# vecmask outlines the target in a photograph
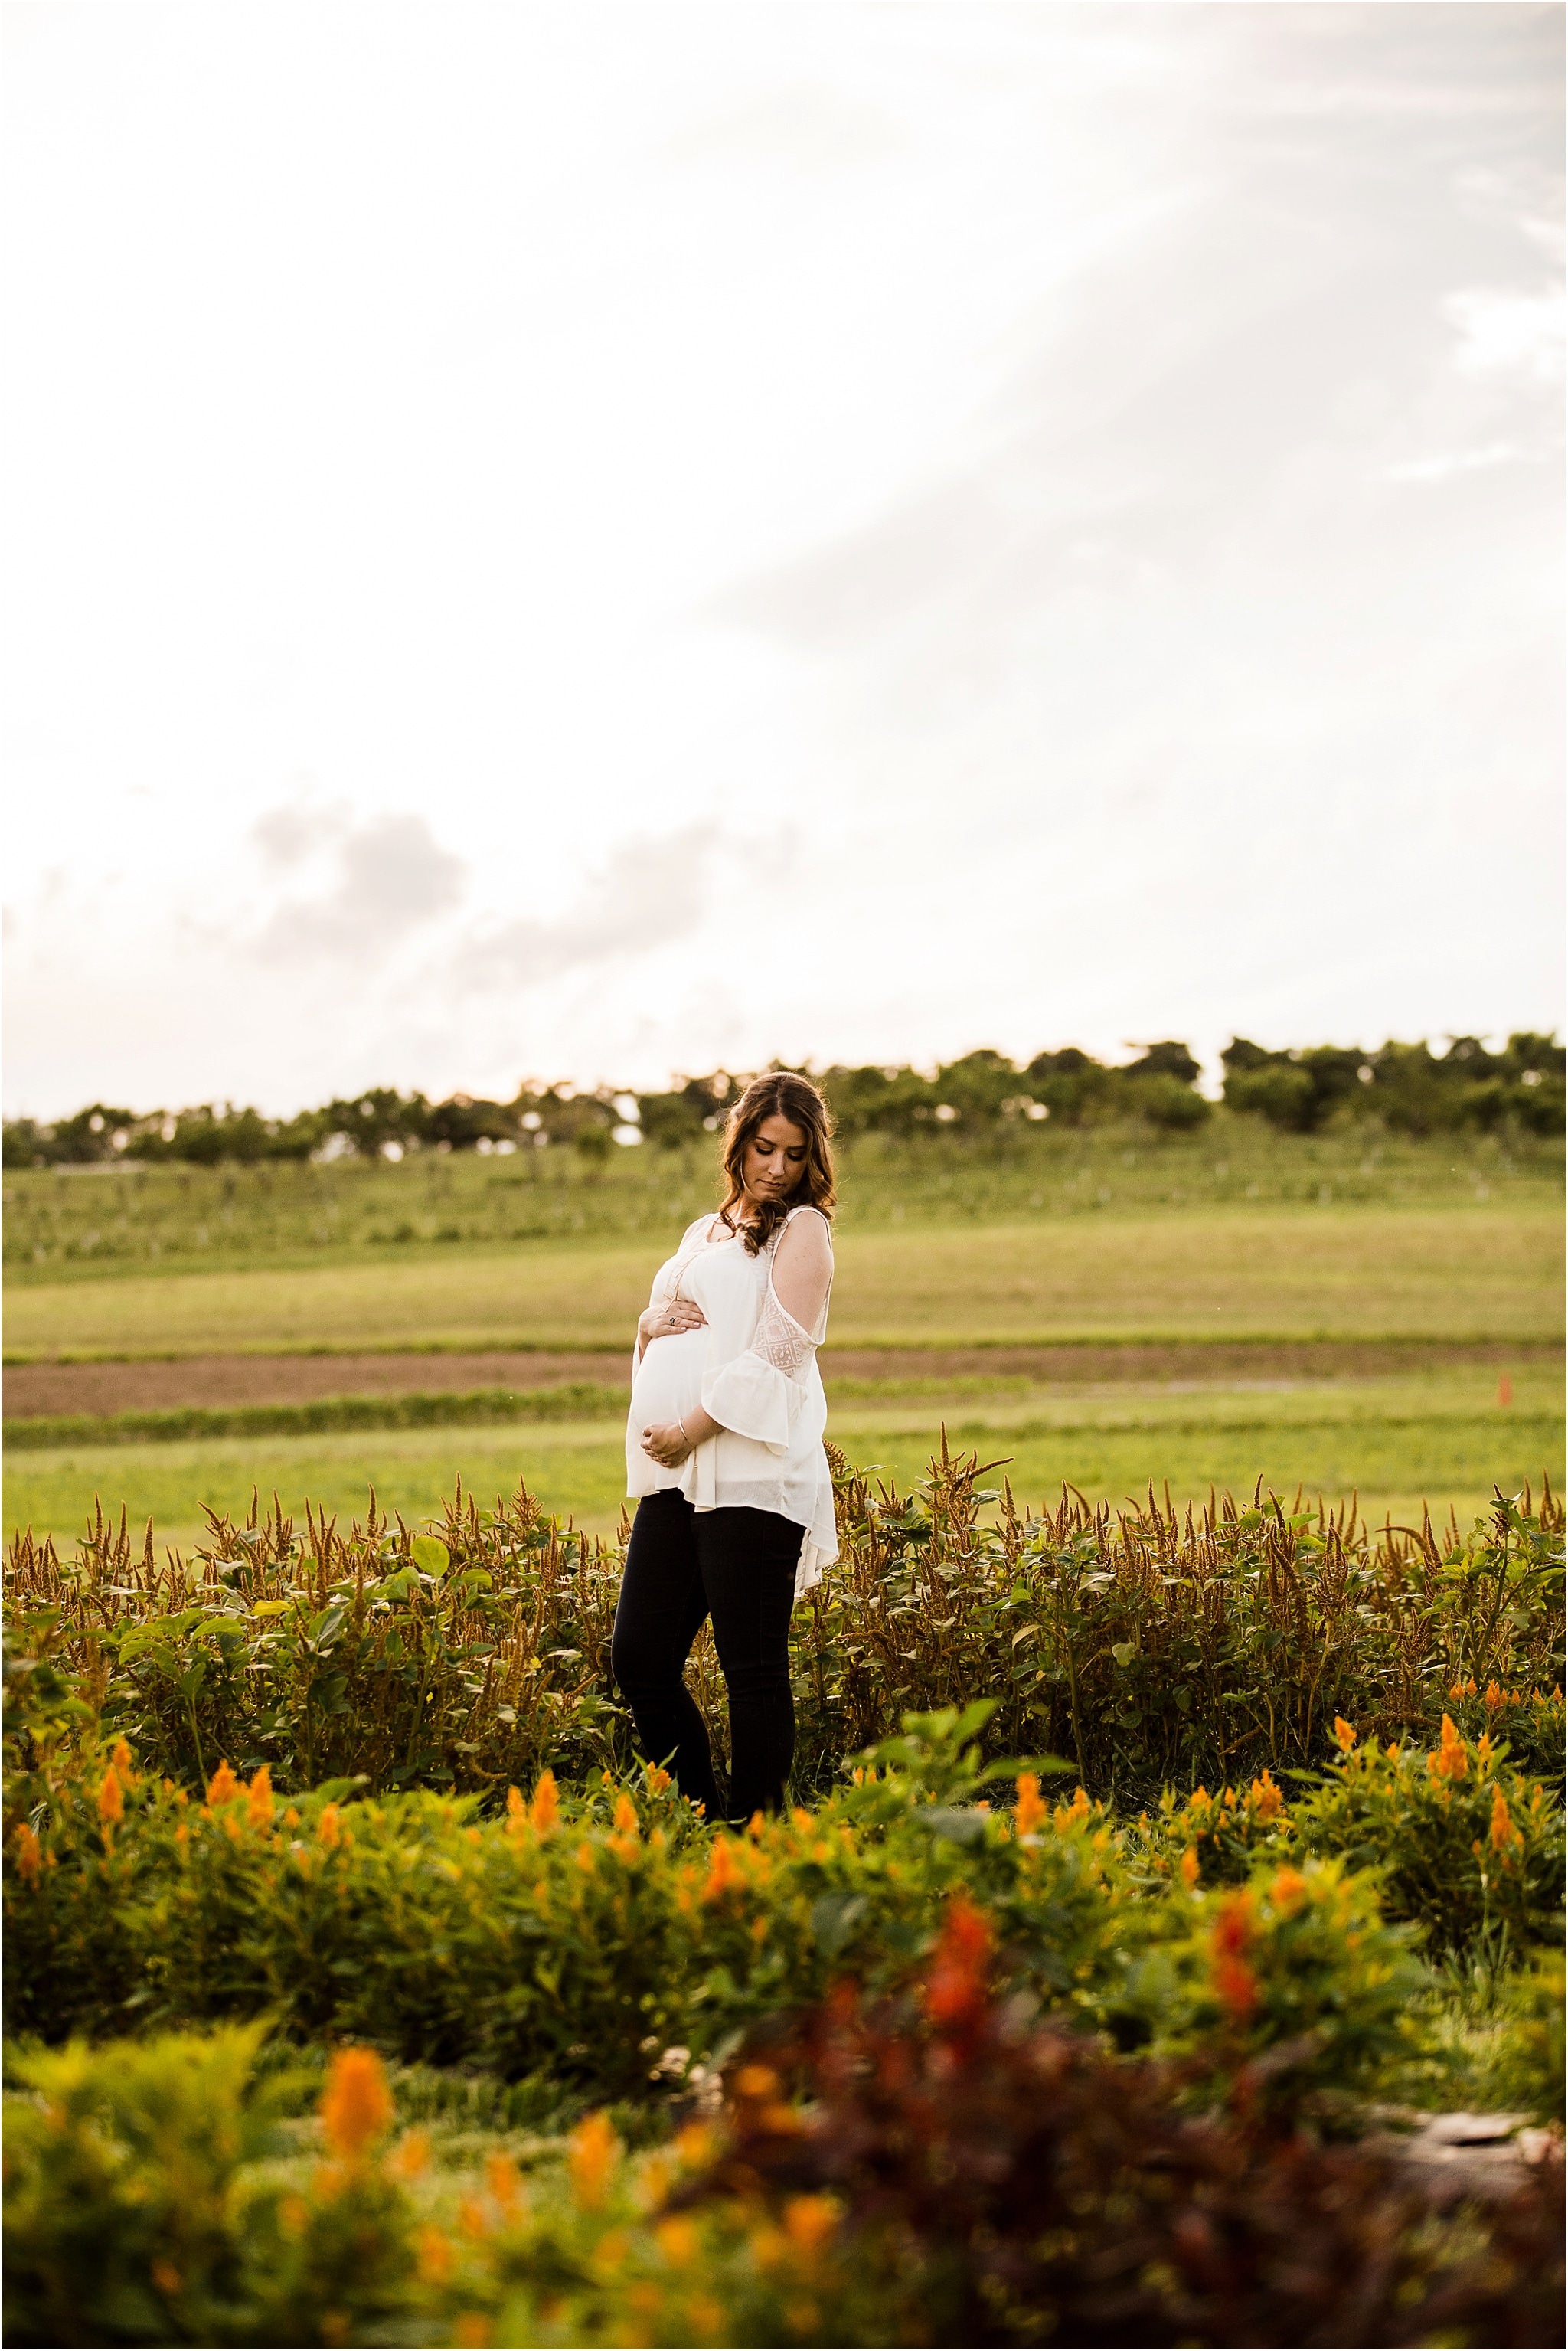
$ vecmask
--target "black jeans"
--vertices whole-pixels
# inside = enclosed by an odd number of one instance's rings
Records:
[[[640,1743],[651,1761],[671,1761],[683,1795],[705,1805],[708,1820],[747,1821],[756,1811],[779,1812],[794,1750],[794,1719],[787,1641],[803,1529],[776,1513],[742,1506],[699,1512],[674,1489],[640,1499],[633,1522],[613,1630],[611,1667],[632,1710]],[[709,1613],[729,1698],[731,1757],[729,1803],[720,1807],[706,1727],[683,1677],[692,1643]]]

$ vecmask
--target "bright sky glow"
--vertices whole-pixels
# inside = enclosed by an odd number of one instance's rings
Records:
[[[5,12],[7,1110],[48,1116],[98,1096],[135,1107],[232,1096],[279,1111],[373,1082],[508,1093],[523,1075],[661,1083],[670,1071],[799,1057],[889,1061],[1182,1036],[1211,1057],[1235,1028],[1271,1044],[1554,1024],[1562,976],[1562,10],[1519,5],[1181,5],[540,0],[10,0]]]

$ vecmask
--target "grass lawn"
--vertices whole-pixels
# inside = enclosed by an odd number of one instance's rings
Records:
[[[1161,1216],[1051,1217],[979,1228],[941,1226],[841,1233],[831,1331],[838,1344],[966,1344],[1087,1338],[1555,1338],[1561,1328],[1563,1227],[1557,1207],[1535,1199],[1500,1206],[1474,1201],[1450,1208],[1205,1207]],[[35,1282],[7,1293],[8,1359],[368,1348],[578,1347],[627,1343],[664,1239],[553,1246],[348,1265]]]
[[[1508,1490],[1563,1472],[1562,1400],[1547,1370],[1521,1373],[1511,1408],[1499,1406],[1493,1376],[1474,1368],[1404,1380],[1230,1386],[1127,1384],[1029,1390],[878,1403],[849,1398],[831,1415],[831,1432],[855,1460],[882,1465],[904,1485],[921,1474],[945,1418],[952,1443],[1012,1458],[1009,1473],[1020,1497],[1038,1499],[1066,1479],[1091,1495],[1118,1499],[1168,1480],[1174,1497],[1203,1499],[1210,1485],[1249,1493],[1258,1475],[1289,1496],[1299,1483],[1338,1499],[1358,1491],[1364,1511],[1406,1519],[1427,1499],[1438,1517],[1452,1504],[1463,1518],[1483,1506],[1495,1480]],[[414,1521],[433,1515],[457,1476],[484,1500],[523,1477],[552,1510],[606,1532],[617,1523],[622,1487],[621,1424],[604,1421],[519,1427],[443,1428],[247,1440],[225,1439],[15,1455],[5,1488],[5,1522],[70,1536],[98,1495],[139,1522],[152,1515],[161,1539],[188,1546],[199,1531],[204,1499],[243,1513],[254,1483],[299,1514],[305,1497],[346,1520],[362,1512],[371,1482],[382,1505]]]

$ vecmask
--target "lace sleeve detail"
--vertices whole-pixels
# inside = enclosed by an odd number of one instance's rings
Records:
[[[763,1361],[796,1383],[802,1379],[816,1353],[816,1341],[781,1305],[769,1280],[750,1350]]]

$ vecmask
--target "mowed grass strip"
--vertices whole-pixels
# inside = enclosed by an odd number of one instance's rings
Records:
[[[1070,1393],[872,1405],[850,1401],[831,1411],[831,1434],[856,1461],[879,1464],[905,1484],[922,1475],[945,1422],[952,1443],[1009,1460],[1009,1474],[1019,1497],[1039,1500],[1068,1480],[1092,1496],[1124,1497],[1168,1483],[1176,1499],[1202,1500],[1211,1486],[1249,1494],[1258,1478],[1289,1496],[1299,1484],[1338,1499],[1358,1492],[1364,1511],[1406,1517],[1424,1497],[1439,1515],[1453,1504],[1463,1519],[1483,1507],[1495,1483],[1508,1491],[1563,1475],[1563,1418],[1544,1374],[1520,1384],[1512,1407],[1500,1407],[1479,1374],[1431,1381],[1253,1390]],[[434,1515],[457,1477],[484,1502],[524,1479],[550,1509],[603,1532],[614,1529],[623,1493],[622,1423],[619,1419],[504,1428],[422,1429],[234,1442],[219,1439],[117,1448],[77,1447],[16,1457],[5,1494],[7,1528],[27,1523],[68,1541],[82,1524],[96,1496],[139,1524],[152,1515],[161,1540],[188,1547],[201,1531],[203,1502],[244,1515],[253,1486],[302,1517],[305,1498],[346,1520],[362,1515],[372,1483],[380,1504],[413,1522]]]
[[[831,1332],[838,1345],[968,1345],[1103,1338],[1335,1338],[1555,1339],[1562,1326],[1563,1224],[1554,1208],[1475,1205],[1455,1209],[1197,1210],[1176,1217],[1039,1221],[970,1229],[931,1228],[841,1235]],[[11,1360],[382,1348],[586,1347],[626,1344],[670,1233],[659,1245],[519,1248],[418,1263],[86,1281],[12,1290],[7,1300],[6,1350]]]

